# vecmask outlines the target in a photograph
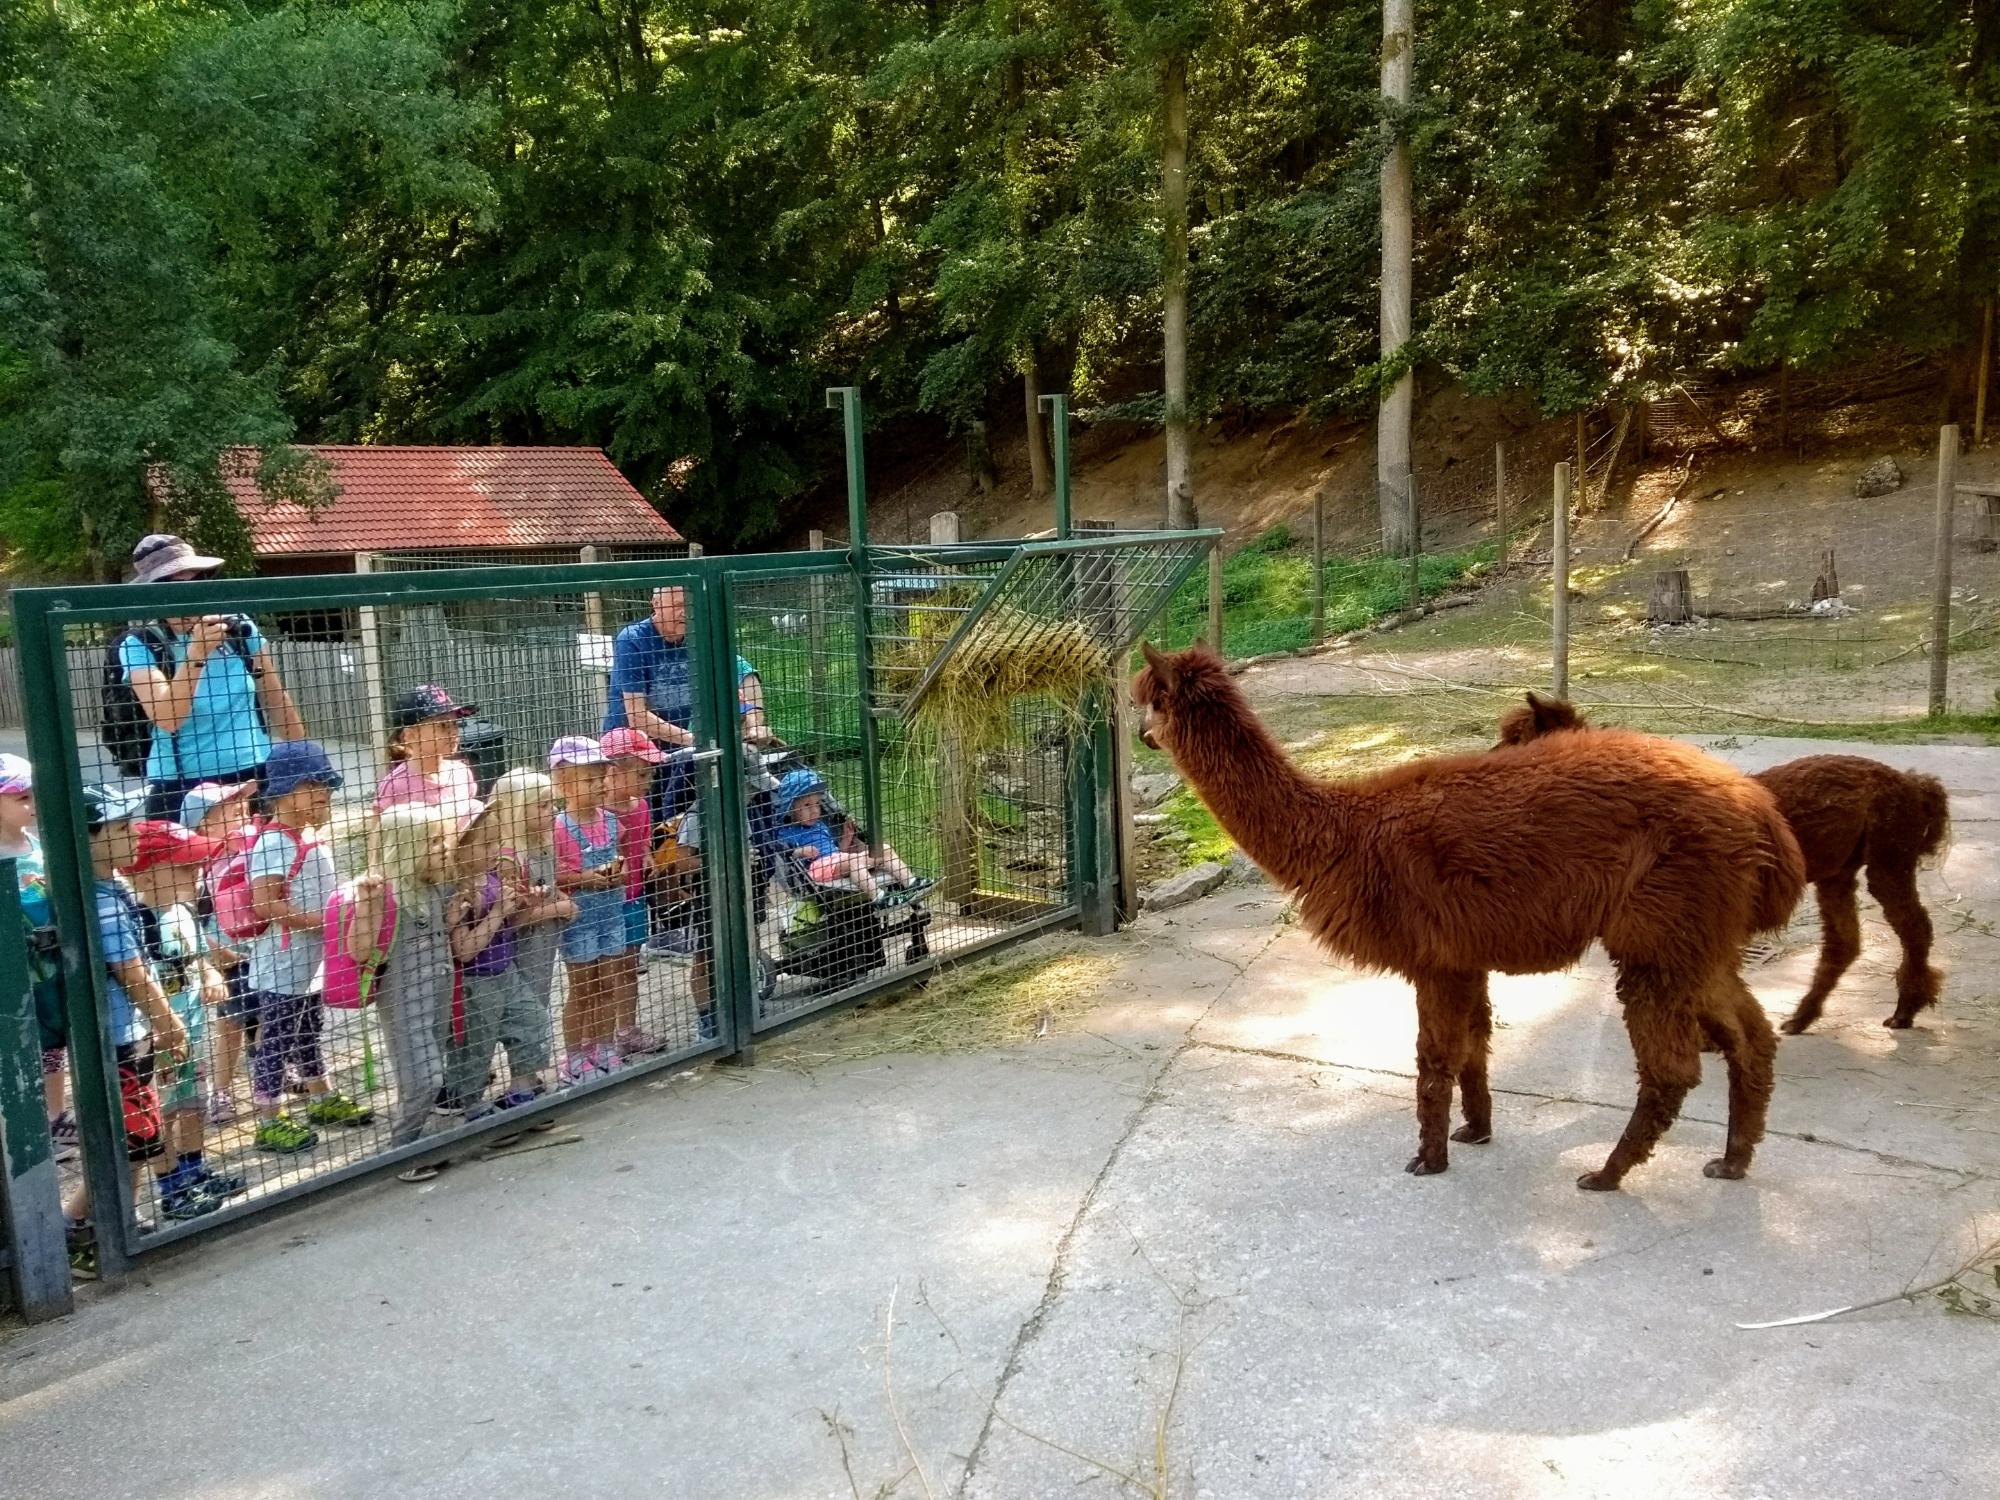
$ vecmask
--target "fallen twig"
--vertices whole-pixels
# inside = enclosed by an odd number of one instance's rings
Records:
[[[1866,1301],[1805,1315],[1760,1322],[1736,1323],[1737,1329],[1752,1331],[1815,1324],[1853,1313],[1901,1302],[1914,1302],[1925,1296],[1941,1292],[1957,1284],[1964,1276],[2000,1254],[2000,1237],[1981,1245],[1949,1274],[1932,1282]]]
[[[890,1412],[898,1437],[913,1465],[927,1500],[936,1500],[935,1492],[904,1425],[894,1390],[893,1377],[893,1325],[896,1300],[901,1287],[899,1280],[892,1291],[885,1320],[885,1388]]]

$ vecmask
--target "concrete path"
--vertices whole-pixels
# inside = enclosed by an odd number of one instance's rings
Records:
[[[698,1071],[573,1113],[583,1143],[451,1170],[431,1187],[370,1186],[153,1268],[147,1280],[90,1297],[75,1318],[0,1342],[0,1432],[10,1493],[115,1496],[490,1496],[553,1483],[579,1495],[725,1497],[1367,1496],[1988,1495],[2000,1470],[2000,1431],[1987,1416],[2000,1326],[1923,1300],[1800,1328],[1750,1332],[1732,1326],[1879,1297],[1942,1274],[1980,1237],[2000,1236],[1999,753],[1953,748],[1871,752],[1939,767],[1957,789],[1957,839],[1945,868],[1924,878],[1949,975],[1944,1006],[1913,1032],[1886,1033],[1894,944],[1866,902],[1868,951],[1812,1036],[1783,1041],[1772,1135],[1742,1184],[1699,1175],[1722,1141],[1720,1076],[1705,1080],[1661,1152],[1613,1196],[1575,1191],[1625,1122],[1633,1083],[1605,966],[1496,984],[1497,1141],[1456,1150],[1446,1176],[1411,1179],[1413,1007],[1401,983],[1337,970],[1319,957],[1266,890],[1239,886],[1113,939],[1118,974],[1079,1028],[1007,1049],[807,1065],[818,1041],[752,1069]],[[1816,935],[1809,903],[1777,956],[1749,976],[1773,1012],[1786,1011],[1810,968]],[[1725,752],[1760,765],[1799,747],[1744,740]]]

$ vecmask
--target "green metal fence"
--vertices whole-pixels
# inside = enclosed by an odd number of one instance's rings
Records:
[[[116,1275],[136,1256],[358,1175],[394,1166],[406,1172],[541,1126],[579,1097],[697,1059],[750,1053],[759,1037],[989,947],[1063,924],[1108,929],[1114,876],[1106,690],[1125,647],[1212,542],[1209,534],[945,548],[878,559],[866,545],[856,407],[850,406],[856,539],[850,551],[15,591],[13,602],[50,895],[63,945],[70,1081],[102,1272]],[[1092,600],[1104,676],[1077,706],[1022,695],[998,738],[959,758],[916,745],[879,647],[908,611],[907,583],[947,577],[976,596],[1013,578],[1040,579],[1034,608],[1059,617]],[[129,621],[168,621],[177,651],[203,617],[285,614],[349,621],[358,693],[318,700],[305,730],[340,780],[325,801],[294,776],[299,750],[282,743],[287,711],[249,646],[237,654],[258,706],[218,742],[227,702],[201,704],[211,672],[236,672],[224,643],[202,661],[192,706],[140,776],[117,766],[99,729],[105,647]],[[377,901],[363,875],[387,879],[398,907],[376,942],[310,929],[330,890],[364,913]],[[579,766],[628,704],[662,765]],[[388,953],[372,1005],[340,1007],[330,954]],[[248,778],[263,761],[258,825],[233,801],[204,821],[191,785]],[[231,852],[198,842],[214,833],[251,845],[253,913],[230,906]],[[114,987],[128,919],[161,989]],[[413,690],[435,687],[465,716],[410,703]],[[135,823],[108,802],[145,795],[152,804]],[[151,1146],[130,1128],[146,1106],[157,1113]],[[1024,600],[1008,596],[983,611],[1018,616]],[[633,662],[658,668],[630,698]]]

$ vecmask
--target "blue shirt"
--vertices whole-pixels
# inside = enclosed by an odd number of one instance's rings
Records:
[[[609,700],[600,733],[629,725],[623,700],[626,693],[642,694],[653,714],[682,729],[690,728],[695,704],[691,655],[684,641],[664,641],[650,616],[622,629],[615,638],[609,684]],[[739,655],[736,659],[737,684],[756,672],[752,665]]]
[[[838,843],[824,819],[810,824],[785,823],[779,831],[780,840],[788,847],[810,851],[814,860],[841,852]]]
[[[189,714],[172,736],[154,728],[146,768],[147,780],[211,779],[254,770],[267,760],[272,745],[257,709],[257,681],[250,673],[244,652],[227,642],[211,653],[202,667]],[[158,666],[151,651],[136,633],[128,633],[120,647],[120,660],[129,683],[134,672]],[[176,676],[185,671],[189,639],[175,632],[171,643]],[[262,655],[265,643],[253,624],[247,645],[250,655]]]
[[[147,961],[136,895],[122,882],[115,877],[96,881],[96,914],[104,962],[109,966],[135,959]],[[124,1046],[144,1042],[150,1031],[122,984],[108,971],[105,980],[105,1004],[114,1046]]]
[[[14,857],[22,911],[30,925],[39,927],[51,925],[53,920],[49,904],[44,860],[38,838],[30,831],[26,836],[28,848]]]

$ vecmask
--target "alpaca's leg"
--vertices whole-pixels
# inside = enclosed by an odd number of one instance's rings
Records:
[[[1621,966],[1617,986],[1635,1055],[1639,1081],[1637,1103],[1625,1131],[1608,1156],[1603,1167],[1578,1179],[1578,1187],[1590,1190],[1614,1190],[1632,1167],[1645,1160],[1677,1115],[1687,1093],[1699,1082],[1702,1033],[1695,1014],[1700,981],[1676,976],[1646,965]]]
[[[1861,933],[1857,908],[1855,874],[1852,870],[1819,881],[1815,886],[1822,927],[1821,951],[1810,986],[1782,1027],[1787,1034],[1801,1034],[1820,1017],[1825,999],[1861,951]]]
[[[1898,864],[1892,867],[1872,863],[1868,870],[1868,886],[1902,944],[1903,958],[1897,973],[1898,1006],[1883,1024],[1896,1030],[1910,1027],[1919,1011],[1937,1002],[1942,975],[1928,963],[1933,935],[1932,925],[1918,893],[1913,866]]]
[[[1726,1061],[1729,1084],[1728,1134],[1724,1155],[1705,1164],[1703,1173],[1711,1178],[1740,1179],[1746,1174],[1756,1146],[1763,1137],[1768,1106],[1774,1084],[1776,1041],[1768,1017],[1736,972],[1721,975],[1707,994],[1709,1008],[1702,1017],[1702,1028]]]
[[[1426,976],[1416,982],[1418,1025],[1417,1068],[1417,1108],[1420,1152],[1405,1167],[1416,1176],[1440,1173],[1447,1169],[1447,1142],[1453,1086],[1465,1056],[1467,1020],[1463,1006],[1463,976]]]
[[[1482,972],[1466,978],[1463,999],[1464,1013],[1467,1017],[1463,1060],[1458,1073],[1460,1100],[1465,1124],[1451,1135],[1453,1142],[1486,1144],[1492,1140],[1492,1112],[1488,1073],[1488,1060],[1492,1021],[1487,975]]]

